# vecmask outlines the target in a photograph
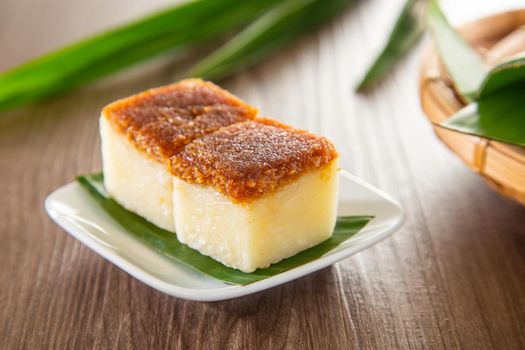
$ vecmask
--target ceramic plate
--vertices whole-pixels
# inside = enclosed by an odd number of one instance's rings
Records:
[[[404,211],[400,204],[389,196],[358,178],[341,171],[338,215],[371,215],[376,216],[363,229],[335,249],[314,261],[266,279],[244,286],[227,284],[164,257],[134,238],[100,208],[77,182],[68,184],[49,195],[45,202],[46,211],[54,221],[70,234],[96,252],[142,282],[162,292],[180,298],[202,301],[215,301],[229,299],[257,292],[282,284],[326,267],[369,247],[390,235],[401,225],[404,219]]]

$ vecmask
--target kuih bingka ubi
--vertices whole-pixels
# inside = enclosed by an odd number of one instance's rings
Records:
[[[162,228],[174,232],[179,241],[231,267],[247,272],[270,265],[320,243],[331,236],[336,220],[338,176],[338,154],[330,141],[305,131],[296,129],[271,119],[258,117],[257,110],[214,84],[196,79],[189,79],[167,86],[154,89],[114,102],[103,109],[100,121],[102,145],[104,184],[109,194],[124,207]]]

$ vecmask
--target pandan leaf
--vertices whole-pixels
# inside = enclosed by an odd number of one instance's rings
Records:
[[[370,88],[390,73],[394,67],[409,51],[420,39],[425,30],[425,15],[428,0],[408,0],[404,6],[391,32],[386,45],[370,67],[356,88],[357,92],[363,92]]]
[[[428,22],[442,61],[447,71],[450,75],[459,93],[469,102],[474,100],[477,96],[480,87],[488,72],[488,68],[483,62],[480,56],[475,51],[450,24],[439,7],[437,0],[431,0],[429,5],[428,18]]]
[[[41,99],[81,85],[167,51],[189,46],[219,37],[252,21],[279,0],[262,1],[214,0],[201,0],[187,3],[165,10],[156,14],[73,44],[0,74],[0,111]]]
[[[217,80],[228,76],[240,70],[248,67],[262,60],[278,49],[283,47],[299,37],[307,33],[327,20],[340,13],[347,6],[358,1],[356,0],[285,0],[275,6],[230,40],[216,51],[199,62],[188,72],[188,76]]]
[[[499,65],[492,69],[483,83],[477,101],[467,106],[440,125],[444,127],[464,133],[483,137],[520,146],[525,147],[525,109],[523,104],[525,93],[525,56]]]

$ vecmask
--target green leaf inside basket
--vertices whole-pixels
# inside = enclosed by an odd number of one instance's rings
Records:
[[[127,232],[167,258],[174,260],[207,275],[231,284],[247,285],[292,269],[317,259],[338,246],[361,230],[373,217],[369,216],[352,216],[338,217],[336,226],[332,237],[316,246],[306,250],[292,257],[286,259],[267,268],[259,269],[252,273],[245,273],[228,267],[207,256],[206,256],[178,241],[175,234],[157,227],[143,218],[125,209],[109,197],[103,186],[103,175],[99,173],[77,177],[78,181],[87,191],[93,200],[112,218],[125,228]]]
[[[453,79],[454,83],[458,90],[465,99],[470,102],[477,96],[478,90],[488,71],[488,67],[483,62],[481,58],[477,53],[461,36],[450,24],[445,17],[438,4],[437,0],[431,0],[429,5],[428,18],[428,23],[432,33],[442,61],[447,71]]]
[[[461,132],[488,138],[520,146],[525,146],[525,108],[523,108],[523,98],[525,94],[525,57],[514,59],[497,66],[490,71],[479,92],[478,100],[464,108],[443,123],[442,126]]]

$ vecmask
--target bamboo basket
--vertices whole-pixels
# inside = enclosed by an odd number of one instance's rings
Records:
[[[490,186],[500,193],[513,199],[525,206],[525,148],[523,148],[460,133],[442,128],[436,125],[449,117],[466,104],[455,91],[452,81],[447,75],[440,62],[434,46],[427,49],[423,57],[420,75],[420,97],[422,108],[427,117],[434,125],[434,130],[439,139],[455,153],[474,171],[483,177]],[[498,14],[481,19],[458,28],[462,34],[484,57],[488,64],[492,64],[504,56],[509,49],[509,43],[503,41],[518,28],[525,30],[525,9]]]

